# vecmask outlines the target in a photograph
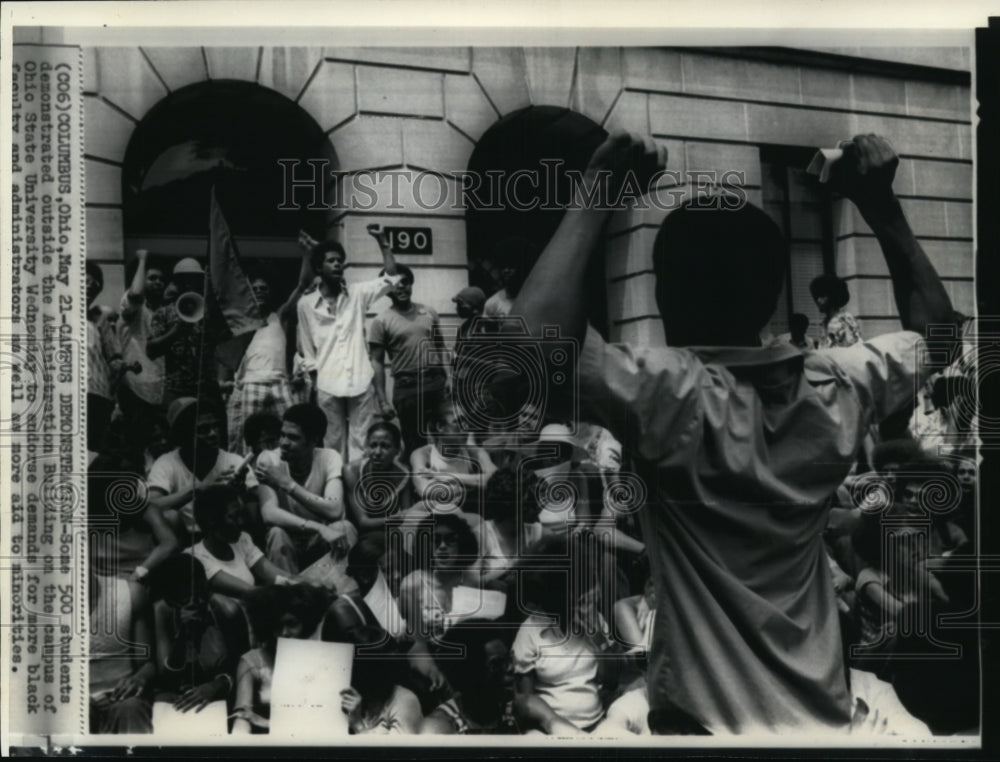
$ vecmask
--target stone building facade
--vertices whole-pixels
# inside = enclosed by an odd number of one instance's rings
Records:
[[[123,217],[127,155],[139,129],[161,103],[187,88],[231,82],[253,83],[305,113],[329,142],[321,151],[341,173],[339,192],[350,188],[349,178],[373,169],[429,172],[437,178],[426,193],[449,200],[430,210],[410,196],[380,192],[371,208],[342,191],[315,231],[342,240],[356,269],[348,280],[375,274],[380,257],[364,229],[369,222],[431,229],[433,253],[400,255],[416,272],[415,296],[454,323],[453,295],[470,281],[470,261],[482,269],[483,253],[470,251],[468,214],[453,203],[462,193],[452,173],[468,170],[484,137],[513,116],[557,111],[597,130],[625,129],[650,134],[669,148],[669,168],[682,173],[685,196],[697,191],[689,180],[694,171],[740,172],[749,199],[769,211],[790,237],[792,261],[786,294],[771,328],[782,331],[792,310],[809,314],[814,330],[820,318],[808,295],[808,280],[822,272],[835,272],[849,281],[852,309],[868,336],[899,328],[889,279],[874,236],[849,203],[827,196],[805,181],[800,167],[813,151],[858,133],[884,133],[903,157],[895,186],[912,224],[959,310],[973,311],[972,117],[969,50],[960,48],[867,49],[530,48],[84,47],[87,257],[105,267],[108,293],[121,293],[123,260],[139,245],[172,256],[204,254],[204,239],[127,233]],[[607,328],[611,338],[652,344],[664,340],[654,300],[650,252],[663,209],[619,212],[609,232],[605,254]],[[297,257],[294,239],[244,235],[233,227],[245,257]],[[55,42],[73,43],[71,31],[64,30]]]

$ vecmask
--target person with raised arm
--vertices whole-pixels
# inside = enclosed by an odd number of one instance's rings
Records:
[[[142,435],[162,413],[164,385],[163,358],[151,359],[147,353],[147,342],[152,333],[152,320],[154,312],[163,304],[163,294],[166,284],[165,273],[160,265],[150,260],[147,250],[141,248],[126,268],[126,278],[130,285],[121,298],[118,331],[125,367],[134,369],[137,362],[140,370],[124,373],[117,391],[118,403],[134,438]],[[131,269],[133,277],[127,278]]]
[[[316,402],[326,415],[328,424],[323,444],[340,452],[345,461],[355,460],[363,454],[365,434],[375,415],[376,399],[372,385],[374,373],[365,337],[365,316],[375,301],[397,286],[399,280],[395,259],[377,224],[367,228],[380,245],[385,273],[374,279],[348,285],[344,277],[346,253],[342,245],[335,241],[319,242],[310,251],[311,268],[320,276],[316,289],[305,293],[297,302],[298,324],[297,328],[298,346],[304,368],[311,376],[316,393]]]
[[[309,250],[304,250],[298,280],[294,289],[283,303],[278,304],[267,279],[258,274],[250,278],[252,293],[266,324],[255,331],[236,370],[227,402],[227,416],[229,428],[228,443],[232,451],[243,454],[249,451],[244,445],[243,430],[245,421],[257,412],[268,411],[280,417],[295,401],[287,349],[287,339],[295,323],[297,303],[315,278],[310,263]]]
[[[787,246],[773,220],[751,204],[733,210],[690,201],[664,218],[651,254],[667,348],[608,344],[585,323],[585,272],[611,217],[610,204],[594,203],[603,182],[612,199],[630,174],[646,189],[650,175],[665,164],[665,150],[650,139],[616,132],[594,152],[572,205],[516,298],[511,314],[521,316],[534,336],[550,325],[582,343],[578,371],[583,417],[607,428],[623,443],[651,494],[640,515],[655,588],[656,610],[648,679],[651,732],[847,732],[861,707],[853,699],[843,655],[836,600],[822,540],[831,496],[851,469],[870,427],[911,403],[914,392],[934,369],[923,361],[923,335],[929,325],[954,322],[953,309],[940,279],[917,241],[891,188],[898,158],[886,140],[869,134],[856,137],[833,172],[833,188],[854,202],[879,241],[891,276],[903,329],[850,346],[805,353],[790,345],[760,346],[760,332],[775,310],[786,272]]]

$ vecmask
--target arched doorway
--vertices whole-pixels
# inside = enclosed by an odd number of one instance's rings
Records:
[[[569,109],[549,106],[530,106],[503,117],[482,135],[469,161],[469,170],[483,178],[499,175],[501,188],[513,173],[526,170],[537,174],[538,183],[517,182],[517,196],[523,208],[518,208],[506,199],[495,208],[466,199],[467,252],[470,266],[470,284],[481,287],[488,295],[497,290],[499,283],[499,262],[504,255],[497,244],[515,237],[528,241],[527,262],[529,268],[557,229],[563,214],[561,206],[569,201],[571,182],[565,170],[584,170],[592,153],[608,133],[590,119]],[[588,273],[588,315],[591,323],[606,336],[607,327],[607,304],[603,257],[595,257]],[[478,197],[487,198],[485,190]]]
[[[171,93],[154,106],[135,129],[124,155],[122,176],[124,250],[129,254],[142,247],[167,258],[187,256],[204,257],[208,232],[209,194],[213,185],[227,221],[247,266],[268,276],[276,293],[288,293],[294,285],[299,269],[286,261],[301,256],[295,240],[301,228],[318,238],[324,237],[335,210],[306,210],[311,201],[309,188],[298,188],[299,210],[280,210],[284,192],[284,171],[278,159],[293,159],[304,163],[297,177],[308,176],[312,169],[303,162],[310,159],[325,159],[328,172],[337,169],[337,157],[327,136],[309,114],[287,97],[250,81],[212,80],[193,84]]]

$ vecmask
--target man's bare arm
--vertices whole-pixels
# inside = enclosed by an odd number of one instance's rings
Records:
[[[554,235],[529,274],[514,303],[510,314],[523,317],[531,335],[539,335],[545,325],[559,325],[563,336],[583,341],[586,330],[585,274],[591,257],[601,242],[605,226],[611,215],[608,201],[616,198],[625,174],[630,171],[637,173],[640,182],[666,163],[666,149],[655,144],[652,139],[621,132],[610,135],[595,152],[584,175],[583,188],[577,188],[573,205],[566,212]],[[607,179],[608,191],[600,204],[602,193],[587,199],[584,193]]]
[[[376,241],[381,253],[383,260],[385,274],[389,276],[393,276],[397,275],[397,264],[389,243],[388,238],[385,232],[378,223],[374,223],[367,226],[367,231]]]
[[[852,200],[877,237],[887,263],[902,324],[905,329],[924,334],[929,325],[955,322],[953,307],[941,280],[914,234],[892,189],[892,185],[899,159],[892,147],[884,138],[874,135],[858,135],[846,149],[844,159],[836,165],[833,177],[834,187]]]

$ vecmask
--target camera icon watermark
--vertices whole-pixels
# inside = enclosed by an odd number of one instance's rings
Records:
[[[540,337],[530,335],[522,318],[515,316],[501,317],[482,317],[474,319],[467,335],[457,346],[453,357],[432,340],[426,342],[421,355],[422,379],[428,370],[450,366],[452,374],[451,397],[460,431],[480,438],[505,432],[537,435],[552,405],[559,404],[563,420],[579,421],[579,394],[575,368],[579,353],[576,340],[562,336],[557,326],[545,326]],[[422,408],[419,416],[420,432],[429,437],[437,432],[438,424],[434,411]]]

